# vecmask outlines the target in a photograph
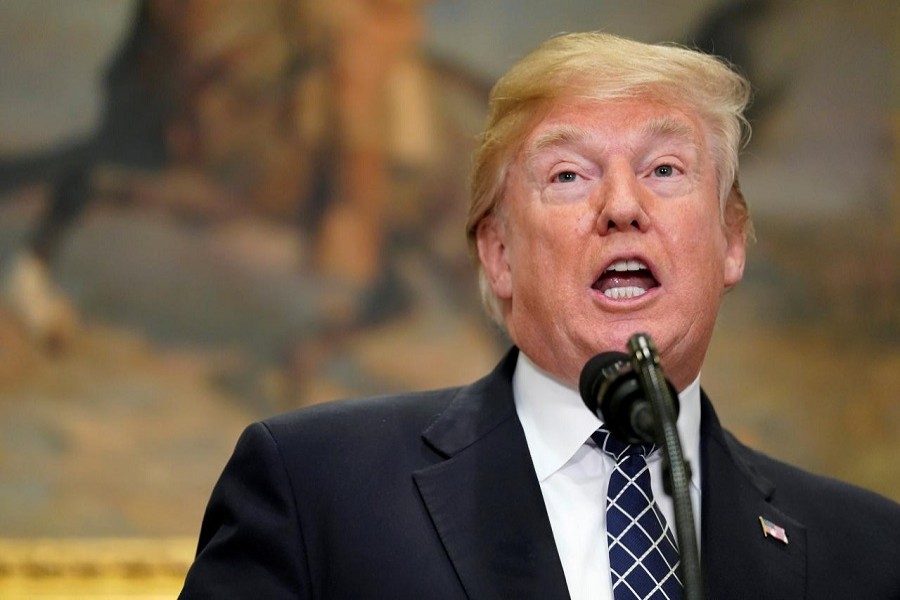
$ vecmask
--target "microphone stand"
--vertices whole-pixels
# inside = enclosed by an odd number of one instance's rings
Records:
[[[656,441],[663,453],[664,489],[673,500],[676,530],[680,554],[680,567],[684,592],[684,600],[702,600],[703,596],[699,557],[690,492],[690,470],[685,461],[676,424],[673,400],[660,367],[658,354],[652,341],[646,334],[638,333],[629,338],[628,345],[632,355],[632,365],[646,396],[650,400],[656,425]]]

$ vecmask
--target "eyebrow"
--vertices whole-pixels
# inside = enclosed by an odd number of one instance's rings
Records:
[[[674,118],[670,116],[661,116],[648,120],[642,124],[640,130],[641,137],[647,139],[658,137],[673,138],[687,143],[696,148],[700,146],[695,127],[681,119]]]
[[[547,149],[573,144],[578,144],[583,142],[590,136],[584,127],[567,124],[562,124],[548,131],[543,133],[529,143],[526,148],[524,154],[526,163],[531,162],[538,154]]]

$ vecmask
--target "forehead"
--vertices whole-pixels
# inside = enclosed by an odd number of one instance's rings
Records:
[[[706,126],[693,109],[650,99],[637,98],[624,100],[607,101],[585,100],[564,102],[553,106],[534,126],[525,139],[521,148],[522,157],[526,160],[544,151],[567,145],[597,145],[607,148],[634,148],[650,141],[662,140],[680,143],[699,151],[706,147]]]

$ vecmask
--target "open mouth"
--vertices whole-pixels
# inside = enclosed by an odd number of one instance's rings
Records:
[[[641,261],[636,259],[621,259],[610,264],[600,276],[592,287],[612,299],[627,299],[641,296],[651,289],[660,286],[649,267]]]

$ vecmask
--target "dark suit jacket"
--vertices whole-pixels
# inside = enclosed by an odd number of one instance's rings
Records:
[[[186,579],[181,598],[495,599],[544,600],[569,597],[538,482],[513,402],[511,379],[517,354],[513,350],[489,376],[467,387],[391,397],[330,403],[295,412],[252,425],[244,433],[213,492],[202,526],[197,557]],[[773,599],[900,599],[900,505],[871,493],[787,466],[746,448],[722,429],[708,400],[703,398],[701,431],[703,490],[701,549],[707,600]],[[760,516],[786,529],[788,544],[763,535]]]

